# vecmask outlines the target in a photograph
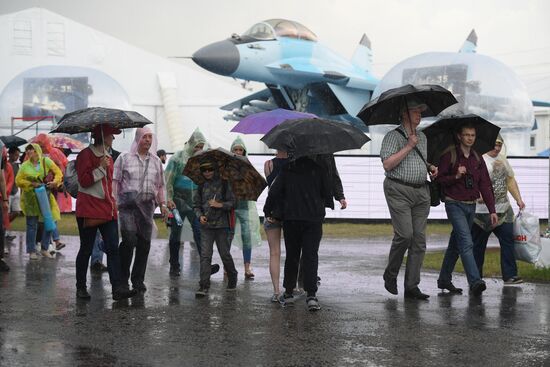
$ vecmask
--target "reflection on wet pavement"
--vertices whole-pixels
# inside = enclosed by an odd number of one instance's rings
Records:
[[[320,252],[320,274],[322,282],[318,295],[323,309],[311,315],[306,309],[304,297],[299,298],[294,306],[284,308],[269,301],[272,291],[269,273],[267,244],[253,251],[254,281],[245,281],[240,249],[232,250],[240,275],[236,293],[226,293],[223,272],[213,275],[210,296],[195,300],[199,265],[197,253],[186,244],[182,257],[182,277],[173,279],[168,276],[168,248],[166,240],[153,240],[146,277],[147,292],[126,301],[113,302],[107,275],[88,274],[89,301],[76,300],[74,271],[78,240],[70,237],[62,238],[69,245],[55,258],[29,262],[19,234],[7,258],[13,271],[0,274],[0,366],[50,365],[55,366],[165,366],[198,365],[205,366],[236,365],[286,366],[291,365],[425,366],[458,365],[541,366],[550,364],[549,332],[550,318],[550,286],[546,284],[526,284],[505,288],[499,279],[487,279],[488,289],[480,298],[442,293],[436,288],[437,273],[423,273],[421,288],[432,297],[427,301],[403,300],[402,273],[399,279],[399,296],[392,296],[384,290],[381,276],[385,263],[390,240],[386,238],[347,241],[341,240],[323,240]],[[445,238],[431,238],[428,249],[445,245]],[[466,279],[458,274],[454,279],[456,285],[467,289]]]

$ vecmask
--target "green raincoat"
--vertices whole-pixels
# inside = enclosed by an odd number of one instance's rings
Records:
[[[42,182],[51,170],[54,176],[53,182],[59,185],[62,183],[62,173],[58,166],[49,158],[43,156],[41,148],[38,144],[32,144],[39,157],[37,166],[34,166],[30,160],[26,160],[20,167],[15,180],[16,185],[21,189],[21,209],[25,216],[38,216],[40,221],[44,221],[43,220],[39,205],[31,182]],[[49,193],[49,198],[52,214],[54,221],[60,220],[60,211],[53,193]]]
[[[244,250],[250,249],[261,245],[260,222],[256,204],[256,201],[249,201],[239,200],[235,207],[235,217],[236,219],[234,236],[232,244]],[[238,136],[233,142],[230,149],[232,153],[235,146],[241,146],[244,150],[244,156],[247,156],[247,150],[244,141]]]
[[[164,171],[167,196],[167,200],[172,200],[176,205],[184,221],[180,241],[193,241],[192,230],[188,219],[186,222],[185,217],[190,217],[193,212],[193,195],[198,187],[187,176],[181,175],[188,160],[194,153],[194,148],[199,144],[204,144],[204,149],[208,149],[208,144],[203,134],[197,128],[185,144],[182,150],[175,152],[170,158]]]

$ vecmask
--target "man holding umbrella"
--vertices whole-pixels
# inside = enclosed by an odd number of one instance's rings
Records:
[[[453,227],[448,246],[443,261],[438,281],[438,288],[448,290],[453,293],[461,293],[462,289],[454,287],[451,281],[455,264],[460,256],[468,281],[470,289],[475,296],[479,296],[486,288],[485,282],[481,279],[479,271],[474,258],[471,231],[475,215],[476,201],[481,195],[490,213],[490,223],[493,228],[497,224],[498,220],[495,208],[495,201],[492,189],[492,184],[484,161],[473,148],[476,138],[476,127],[471,123],[463,123],[456,136],[459,143],[456,148],[452,148],[442,156],[439,164],[440,174],[437,180],[443,188],[445,197],[445,209]]]
[[[386,290],[392,294],[398,294],[397,283],[397,277],[406,251],[408,251],[404,285],[406,298],[419,299],[428,299],[428,295],[421,292],[418,286],[420,282],[420,272],[426,248],[425,232],[430,206],[430,194],[426,184],[427,170],[425,159],[427,152],[427,142],[424,133],[416,131],[421,119],[422,112],[428,107],[415,98],[409,98],[406,105],[401,108],[401,125],[396,129],[391,131],[384,137],[380,154],[385,172],[384,191],[391,217],[394,233],[387,266],[383,275]],[[437,167],[430,165],[430,172],[431,178],[437,176]]]

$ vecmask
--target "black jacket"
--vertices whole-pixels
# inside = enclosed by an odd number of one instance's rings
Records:
[[[325,216],[325,204],[328,196],[332,199],[331,180],[325,169],[310,159],[305,157],[288,163],[274,181],[269,191],[264,208],[264,213],[266,217],[271,217],[282,220],[294,220],[317,221],[323,220]]]

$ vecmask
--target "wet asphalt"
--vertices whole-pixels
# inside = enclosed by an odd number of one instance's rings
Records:
[[[214,274],[209,297],[196,300],[194,293],[198,286],[198,254],[186,243],[184,247],[182,277],[173,279],[168,276],[168,240],[153,240],[146,277],[147,293],[125,301],[112,301],[108,274],[88,276],[91,301],[80,301],[75,298],[75,260],[78,247],[77,237],[61,237],[67,245],[54,259],[42,258],[31,263],[25,253],[24,236],[18,234],[5,258],[13,270],[0,274],[0,366],[500,366],[550,366],[550,285],[527,283],[512,287],[504,287],[501,279],[487,279],[488,290],[480,297],[443,294],[436,288],[437,273],[424,271],[420,288],[431,296],[428,301],[405,300],[402,295],[402,271],[399,279],[400,295],[394,296],[384,291],[382,277],[390,238],[351,240],[322,239],[319,272],[322,279],[318,295],[323,310],[313,313],[308,312],[303,297],[287,308],[269,301],[272,291],[268,267],[269,252],[267,242],[253,251],[254,280],[245,282],[241,251],[234,247],[232,251],[239,273],[237,292],[226,292],[222,273]],[[445,245],[446,238],[429,237],[428,250]],[[465,276],[456,275],[455,285],[467,288]]]

